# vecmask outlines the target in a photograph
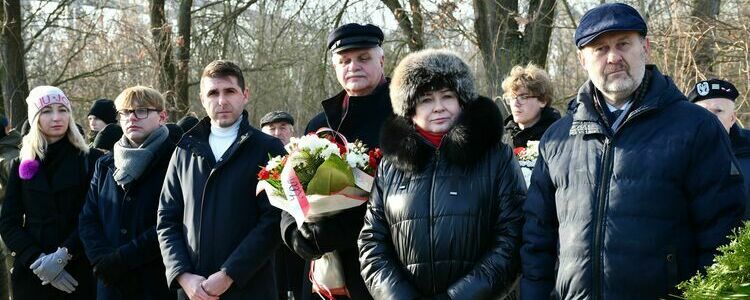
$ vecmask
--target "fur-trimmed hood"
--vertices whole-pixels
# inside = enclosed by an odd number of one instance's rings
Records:
[[[460,101],[464,104],[477,99],[474,77],[469,67],[459,55],[449,50],[428,49],[412,53],[403,58],[394,71],[390,86],[390,97],[394,113],[402,117],[408,116],[415,109],[417,102],[417,97],[423,92],[437,88],[446,87],[456,92]]]
[[[465,105],[455,124],[443,137],[440,147],[440,151],[443,158],[452,163],[465,166],[469,166],[475,163],[491,148],[501,142],[503,131],[502,120],[500,110],[493,101],[485,97],[480,96]],[[412,172],[421,170],[429,163],[436,151],[435,147],[417,132],[412,122],[405,117],[394,116],[384,124],[380,135],[381,139],[380,143],[384,158],[392,162],[395,167],[406,172]]]

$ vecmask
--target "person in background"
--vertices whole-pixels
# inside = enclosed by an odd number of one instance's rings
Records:
[[[114,102],[109,99],[102,98],[94,101],[87,116],[89,130],[90,142],[93,142],[97,135],[101,131],[109,124],[116,124],[117,120],[117,113]]]
[[[101,150],[105,152],[111,152],[116,142],[123,136],[123,132],[122,127],[118,124],[112,123],[114,124],[108,124],[100,131],[97,134],[90,146]]]
[[[276,253],[275,260],[275,268],[277,284],[280,299],[289,299],[291,295],[295,299],[301,299],[302,287],[304,276],[305,262],[297,255],[286,246],[282,246]],[[260,128],[265,133],[281,140],[284,145],[288,144],[291,138],[294,134],[294,118],[288,113],[284,111],[272,111],[263,116],[260,121]]]
[[[528,141],[539,141],[549,126],[560,118],[560,113],[550,106],[553,99],[553,87],[548,75],[544,70],[533,64],[529,64],[525,66],[514,66],[502,83],[502,87],[504,91],[503,100],[509,107],[512,114],[505,119],[505,133],[503,141],[513,148],[520,147],[526,147]]]
[[[261,130],[265,133],[280,139],[284,145],[288,144],[295,132],[294,127],[294,118],[288,113],[284,111],[272,111],[263,116],[260,121]]]
[[[101,156],[101,152],[88,147],[80,131],[76,128],[71,103],[61,89],[50,86],[40,86],[31,90],[26,100],[28,107],[29,133],[23,137],[20,157],[13,162],[6,190],[6,196],[0,216],[0,234],[15,258],[12,279],[13,300],[95,299],[95,288],[91,266],[83,251],[78,231],[78,217],[86,196],[96,160]]]
[[[5,191],[10,172],[11,165],[13,160],[18,157],[21,141],[21,136],[16,129],[7,131],[10,126],[7,118],[0,116],[0,126],[7,124],[3,127],[7,130],[0,130],[0,211],[1,211],[5,196]],[[13,264],[13,258],[0,237],[0,299],[10,299],[10,268]]]
[[[359,241],[361,273],[374,299],[498,299],[508,293],[520,270],[519,252],[523,219],[521,211],[526,191],[520,168],[510,147],[502,142],[501,112],[490,99],[477,95],[474,78],[467,64],[452,51],[429,49],[409,54],[396,67],[390,87],[390,96],[396,117],[386,122],[381,137],[383,160],[379,165]]]
[[[273,270],[273,259],[280,242],[279,225],[279,210],[271,206],[265,193],[255,194],[252,189],[257,185],[257,174],[270,157],[287,153],[279,139],[264,134],[250,125],[245,107],[250,93],[239,65],[229,61],[217,60],[204,67],[200,82],[200,100],[208,116],[183,135],[170,161],[162,189],[157,217],[157,234],[166,271],[167,283],[170,288],[182,288],[177,292],[180,299],[228,300],[239,299],[278,299]]]
[[[728,134],[731,144],[732,150],[739,163],[740,168],[743,174],[746,191],[750,193],[750,131],[742,128],[737,123],[737,114],[735,110],[735,104],[738,97],[739,93],[735,86],[730,82],[718,79],[712,79],[698,82],[688,94],[688,100],[706,109],[716,115]],[[750,219],[750,196],[749,194],[745,207],[744,219]]]
[[[168,288],[164,275],[165,268],[161,259],[155,225],[160,193],[169,162],[177,140],[165,124],[167,115],[162,95],[151,87],[135,86],[124,90],[115,100],[121,126],[125,129],[125,133],[114,146],[113,151],[98,160],[84,206],[80,216],[79,230],[86,254],[93,265],[93,272],[97,279],[97,300],[136,299],[147,300],[176,299],[175,293]]]
[[[521,297],[528,299],[659,299],[679,294],[675,286],[711,264],[718,247],[726,242],[731,230],[740,223],[745,201],[743,177],[732,154],[728,137],[717,118],[704,109],[690,103],[669,77],[662,74],[656,66],[647,64],[651,52],[646,23],[636,9],[624,3],[609,3],[596,6],[584,14],[575,33],[579,62],[590,78],[581,86],[576,97],[578,104],[572,112],[550,126],[540,142],[538,156],[524,208],[525,222],[523,231]]]

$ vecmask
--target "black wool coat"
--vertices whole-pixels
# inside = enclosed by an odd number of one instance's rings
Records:
[[[424,139],[405,118],[397,117],[386,123],[381,144],[384,156],[378,171],[359,241],[361,273],[374,299],[417,299],[449,296],[453,299],[494,299],[503,295],[518,276],[520,269],[521,228],[523,223],[521,209],[526,193],[525,183],[519,166],[509,146],[501,143],[502,129],[499,109],[491,100],[482,97],[466,105],[456,124],[444,137],[438,149]]]
[[[222,269],[235,281],[221,298],[226,299],[277,299],[277,292],[273,270],[273,256],[280,243],[279,224],[279,210],[271,206],[264,192],[256,197],[257,174],[271,156],[282,155],[285,151],[280,141],[250,126],[247,120],[247,112],[244,111],[237,138],[217,163],[208,142],[210,131],[210,119],[206,117],[190,130],[184,134],[171,158],[162,189],[157,216],[157,234],[166,271],[167,282],[171,288],[180,288],[176,279],[181,274],[187,272],[207,277]],[[185,298],[184,292],[178,291],[178,298]]]
[[[123,187],[117,184],[114,178],[115,167],[113,153],[109,153],[97,161],[90,188],[79,221],[79,232],[88,258],[93,262],[108,254],[118,251],[127,268],[125,278],[133,287],[132,293],[124,294],[117,287],[105,285],[103,281],[97,279],[97,299],[102,300],[131,299],[156,300],[177,298],[174,291],[170,291],[164,276],[165,269],[161,257],[156,231],[156,215],[162,186],[169,161],[179,136],[172,135],[163,142],[141,177]]]
[[[325,127],[340,131],[351,143],[355,140],[360,140],[371,148],[379,146],[381,128],[386,120],[392,113],[388,82],[377,87],[370,96],[350,97],[348,109],[345,113],[342,108],[342,103],[346,92],[344,91],[333,97],[322,102],[323,112],[314,117],[308,124],[305,132],[313,132],[320,128]],[[362,205],[341,212],[322,221],[326,223],[325,228],[332,228],[336,230],[324,230],[313,239],[306,243],[319,246],[320,253],[336,250],[340,256],[344,270],[345,279],[347,288],[353,299],[372,299],[359,273],[359,267],[357,245],[357,238],[362,227],[366,206]],[[291,247],[292,243],[289,239],[293,231],[297,231],[296,223],[290,214],[282,211],[281,233],[285,243]],[[311,294],[303,292],[311,290],[311,284],[307,277],[309,270],[309,259],[303,275],[302,300],[311,299]]]
[[[20,159],[15,159],[11,168],[5,202],[0,217],[0,234],[15,258],[11,279],[14,299],[18,300],[59,299],[95,299],[95,286],[89,261],[84,253],[78,232],[78,217],[84,202],[95,163],[102,153],[95,149],[90,149],[87,155],[76,149],[64,138],[56,143],[49,146],[49,152],[56,151],[54,167],[46,156],[36,174],[30,180],[24,180],[19,177],[19,170]],[[73,257],[64,269],[78,281],[78,286],[72,294],[68,294],[48,285],[42,285],[40,279],[30,270],[30,265],[42,254],[48,254],[56,251],[58,247],[66,247]]]

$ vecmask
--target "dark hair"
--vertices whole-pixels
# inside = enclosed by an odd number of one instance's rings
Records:
[[[201,78],[205,77],[212,78],[223,78],[231,76],[235,77],[240,88],[244,91],[245,89],[245,82],[243,74],[241,68],[236,64],[230,61],[226,60],[215,60],[207,65],[204,69]]]

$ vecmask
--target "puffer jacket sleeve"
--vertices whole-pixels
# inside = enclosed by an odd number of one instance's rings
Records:
[[[744,211],[744,205],[743,179],[740,173],[737,161],[731,151],[730,142],[724,129],[716,118],[706,118],[698,127],[694,148],[691,154],[687,176],[688,180],[686,185],[688,195],[691,200],[689,207],[693,227],[696,233],[696,250],[698,254],[698,262],[702,269],[711,264],[717,247],[726,243],[728,234],[739,225]]]
[[[386,175],[376,177],[367,207],[367,211],[364,220],[364,226],[359,236],[358,244],[361,273],[367,287],[374,299],[415,299],[421,297],[419,293],[412,285],[406,276],[394,250],[392,237],[389,230],[390,226],[385,216],[384,207],[383,181],[389,177],[384,173],[388,171],[386,166],[391,165],[384,161],[379,166],[378,174]]]
[[[0,235],[8,248],[12,251],[16,253],[16,259],[20,261],[23,266],[28,267],[43,253],[42,250],[34,237],[22,227],[25,211],[22,196],[22,182],[18,175],[19,159],[15,159],[13,162],[9,179],[6,191],[6,198],[0,213]]]
[[[96,162],[94,175],[93,175],[83,208],[79,217],[79,234],[84,247],[85,253],[91,262],[96,263],[101,256],[111,253],[115,251],[115,247],[107,240],[100,217],[100,212],[98,207],[99,201],[99,188],[102,177],[102,168],[106,169],[102,164],[102,159]]]
[[[170,287],[174,289],[179,287],[176,278],[181,274],[187,272],[193,272],[193,268],[188,250],[188,247],[183,230],[183,223],[184,203],[181,184],[178,174],[180,171],[180,163],[184,158],[180,156],[191,154],[186,154],[184,149],[177,148],[174,152],[170,161],[162,188],[159,206],[157,213],[157,225],[156,229],[162,256],[166,270],[167,282]]]
[[[519,249],[521,245],[521,231],[523,224],[522,206],[526,196],[526,185],[519,164],[515,159],[509,146],[503,143],[497,156],[502,160],[498,163],[496,178],[494,179],[498,182],[497,199],[493,202],[497,207],[497,215],[493,226],[494,232],[494,242],[491,248],[466,276],[457,281],[448,288],[448,294],[451,299],[483,299],[498,293],[504,293],[512,284],[517,277],[520,267]]]
[[[231,277],[238,286],[243,287],[247,284],[250,279],[254,277],[256,273],[273,254],[277,249],[281,241],[279,229],[280,217],[280,210],[272,206],[265,192],[257,196],[256,201],[260,215],[258,223],[246,236],[222,265],[229,277]],[[286,153],[280,141],[275,138],[264,157],[282,155]],[[259,165],[265,165],[268,161],[264,161]]]
[[[554,286],[556,257],[558,240],[558,223],[555,198],[555,188],[551,180],[544,153],[545,143],[544,138],[539,146],[540,151],[532,175],[527,199],[523,207],[525,218],[523,230],[523,243],[521,249],[522,270],[521,291],[521,299],[549,299]]]

